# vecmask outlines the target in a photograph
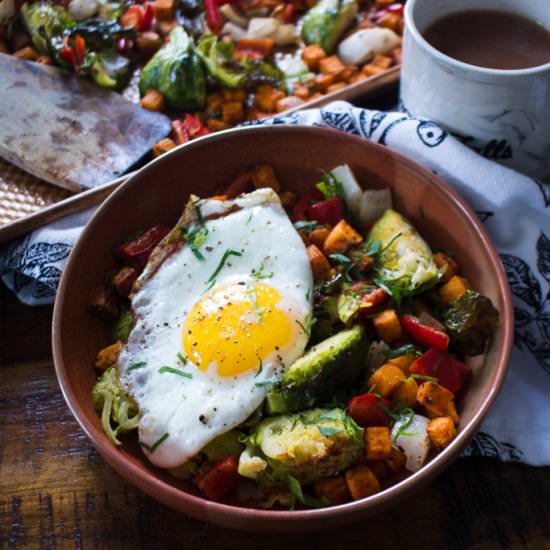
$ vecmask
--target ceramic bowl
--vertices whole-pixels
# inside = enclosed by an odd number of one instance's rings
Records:
[[[174,150],[146,166],[104,202],[87,225],[69,258],[58,290],[53,322],[53,353],[58,380],[71,411],[97,450],[112,467],[131,483],[166,505],[197,518],[233,528],[282,532],[310,530],[336,526],[355,521],[388,508],[418,490],[449,466],[472,437],[496,397],[505,375],[513,338],[513,317],[509,287],[498,256],[482,224],[460,196],[430,172],[407,158],[379,145],[334,130],[306,127],[273,126],[236,129],[199,139]],[[476,374],[461,407],[461,419],[458,436],[444,451],[434,457],[418,472],[366,499],[323,509],[284,511],[268,511],[209,501],[202,497],[192,485],[181,481],[149,463],[137,444],[135,435],[127,436],[121,449],[112,445],[102,431],[100,420],[93,407],[91,393],[97,374],[92,366],[97,351],[109,343],[110,326],[89,313],[86,303],[89,290],[104,281],[106,275],[115,265],[114,249],[129,233],[158,223],[169,225],[175,223],[190,193],[205,197],[229,182],[243,170],[260,163],[271,164],[285,187],[299,194],[311,187],[320,171],[346,162],[351,166],[359,182],[370,188],[391,187],[395,208],[409,218],[433,247],[453,249],[465,275],[476,289],[490,297],[500,313],[501,322],[484,357],[477,361]]]

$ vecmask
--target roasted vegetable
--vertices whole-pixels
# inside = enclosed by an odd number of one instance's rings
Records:
[[[112,337],[114,341],[119,341],[126,342],[132,329],[134,325],[134,319],[130,311],[131,310],[124,310],[120,315],[113,329]]]
[[[242,87],[246,81],[246,69],[234,59],[234,51],[233,44],[219,40],[215,35],[204,35],[199,41],[196,50],[197,54],[203,62],[209,74],[223,85],[232,88]]]
[[[78,23],[71,27],[67,33],[71,37],[78,35],[82,36],[85,40],[87,47],[95,51],[105,50],[114,47],[117,40],[124,37],[129,38],[135,36],[135,31],[131,28],[123,28],[116,19],[105,21],[98,18],[86,20]]]
[[[276,414],[297,411],[323,403],[330,403],[337,391],[349,388],[357,381],[361,374],[365,349],[364,332],[362,327],[358,325],[348,330],[342,331],[312,347],[309,351],[293,363],[283,375],[280,382],[276,383],[267,395],[267,410],[269,414]]]
[[[499,314],[488,298],[472,290],[467,290],[460,298],[454,302],[444,316],[444,321],[450,335],[452,348],[467,355],[477,355],[483,353],[487,342],[499,322]]]
[[[248,438],[247,449],[241,454],[239,462],[239,474],[268,483],[277,481],[285,482],[289,475],[302,483],[308,483],[315,480],[335,475],[345,470],[359,458],[363,449],[363,432],[342,409],[313,409],[296,414],[284,415],[262,421]]]
[[[139,411],[137,406],[133,399],[125,393],[118,378],[118,374],[115,367],[111,367],[104,371],[104,372],[95,385],[92,392],[92,397],[95,408],[101,415],[101,419],[103,430],[112,443],[116,445],[122,445],[117,436],[128,432],[138,427],[139,419]]]
[[[371,60],[376,54],[388,54],[400,44],[400,38],[396,33],[389,29],[385,28],[365,28],[353,33],[339,44],[338,49],[338,54],[344,63],[359,65]]]
[[[30,5],[24,4],[21,9],[21,13],[24,24],[30,34],[33,44],[38,51],[43,54],[49,54],[50,52],[52,38],[62,35],[64,31],[74,25],[75,21],[67,11],[62,7],[57,5],[42,3],[35,3]]]
[[[90,54],[93,60],[90,66],[90,74],[95,82],[101,87],[112,90],[120,90],[125,87],[129,80],[131,75],[131,65],[129,59],[111,50]]]
[[[430,247],[406,219],[394,210],[389,209],[384,214],[375,224],[370,231],[366,245],[367,249],[378,249],[377,260],[373,273],[378,284],[389,291],[397,302],[402,297],[423,291],[434,285],[439,281],[441,274],[434,261]]]
[[[358,10],[358,3],[354,0],[320,0],[317,4],[308,11],[304,19],[301,33],[306,44],[319,44],[326,54],[331,54],[341,36],[345,32],[352,22]]]
[[[395,423],[392,429],[392,439],[395,446],[405,454],[406,458],[406,462],[405,466],[408,471],[415,472],[421,468],[427,457],[431,447],[430,440],[427,429],[429,424],[428,418],[415,413],[409,409],[404,411],[400,417]]]
[[[140,76],[139,89],[142,96],[149,90],[154,89],[161,93],[170,107],[187,110],[199,109],[204,106],[206,99],[206,78],[202,63],[193,50],[193,41],[181,27],[177,27],[170,32],[170,39],[151,59],[144,68]]]

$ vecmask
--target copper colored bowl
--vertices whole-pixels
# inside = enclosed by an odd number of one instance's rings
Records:
[[[97,450],[109,464],[131,483],[167,505],[197,518],[233,528],[272,531],[299,531],[333,527],[354,521],[392,506],[397,500],[412,494],[440,473],[457,457],[473,435],[496,397],[505,375],[513,338],[513,317],[510,292],[499,258],[482,224],[457,193],[431,173],[409,159],[386,148],[337,131],[308,127],[273,126],[231,130],[198,140],[172,151],[148,165],[119,189],[100,207],[86,227],[70,256],[59,287],[53,319],[53,352],[57,375],[68,406]],[[98,350],[109,342],[110,327],[90,314],[85,306],[89,290],[104,281],[106,275],[115,265],[113,250],[129,233],[159,223],[170,225],[176,221],[191,192],[204,197],[225,185],[243,170],[259,163],[271,163],[284,186],[299,194],[311,187],[322,168],[329,169],[339,164],[349,163],[360,182],[372,188],[389,186],[392,190],[396,209],[408,217],[433,247],[454,250],[465,275],[476,289],[490,297],[500,313],[501,321],[485,357],[479,361],[474,379],[461,407],[461,419],[458,436],[445,450],[432,458],[420,471],[366,499],[328,508],[302,511],[267,511],[213,502],[201,497],[195,488],[150,464],[136,443],[135,435],[128,435],[122,448],[115,448],[105,436],[91,400],[91,391],[96,379],[92,362]]]

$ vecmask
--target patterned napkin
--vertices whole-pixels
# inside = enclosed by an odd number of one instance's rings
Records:
[[[415,118],[403,113],[389,113],[355,108],[344,102],[335,102],[322,109],[309,110],[264,121],[260,124],[302,124],[336,128],[377,142],[395,149],[411,157],[431,170],[452,185],[472,205],[492,236],[505,268],[513,291],[516,319],[515,342],[509,371],[502,391],[475,438],[465,452],[465,456],[488,456],[505,461],[518,461],[533,465],[550,465],[550,185],[533,180],[483,158],[467,148],[432,121]],[[83,226],[92,213],[93,209],[56,222],[12,243],[0,252],[0,274],[6,285],[14,291],[22,302],[32,305],[52,303],[63,265]]]

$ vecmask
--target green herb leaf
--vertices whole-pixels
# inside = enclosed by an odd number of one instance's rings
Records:
[[[272,385],[276,380],[273,378],[271,379],[269,379],[262,382],[258,382],[254,384],[257,387],[263,387],[268,385]]]
[[[246,290],[245,292],[250,299],[254,308],[256,313],[261,321],[263,319],[264,311],[263,309],[258,306],[257,301],[257,296],[255,288],[253,285],[248,285]]]
[[[389,349],[384,352],[386,358],[390,359],[402,356],[403,355],[410,355],[421,356],[422,354],[414,345],[410,344],[406,344],[396,349]]]
[[[152,446],[148,446],[148,445],[142,442],[139,442],[140,446],[141,446],[148,450],[151,454],[169,437],[169,433],[164,433],[158,440],[154,442]]]
[[[323,227],[321,224],[315,221],[310,221],[302,220],[294,223],[294,226],[297,231],[301,231],[305,233],[309,233],[314,230],[318,228]]]
[[[368,241],[366,242],[364,248],[364,253],[368,256],[373,257],[379,254],[379,253],[381,249],[381,243],[379,240],[375,240],[370,242]]]
[[[187,228],[183,230],[183,237],[188,244],[191,250],[196,257],[200,261],[204,261],[205,257],[199,249],[202,244],[206,241],[209,232],[207,227],[203,225],[193,224]]]
[[[192,374],[190,373],[185,372],[179,369],[168,366],[164,366],[159,369],[159,374],[169,373],[178,375],[182,377],[190,379],[193,378]]]
[[[305,500],[300,482],[295,478],[289,474],[288,477],[288,485],[290,493],[302,504],[305,504]]]
[[[127,371],[130,371],[138,369],[143,367],[146,366],[146,362],[142,361],[134,363],[128,367]]]
[[[331,173],[326,171],[322,171],[322,181],[315,185],[324,196],[326,200],[335,197],[341,198],[345,205],[345,195],[343,186],[341,182]]]
[[[387,284],[381,279],[377,276],[375,274],[372,278],[374,283],[385,291],[394,301],[398,310],[400,309],[402,300],[401,291],[398,287],[393,285]]]
[[[330,500],[326,497],[324,497],[324,496],[319,499],[314,498],[307,494],[303,494],[304,500],[304,504],[309,507],[314,508],[321,508],[330,505]]]
[[[262,371],[263,369],[263,362],[261,358],[262,357],[258,357],[259,361],[259,366],[257,371],[255,375],[256,378]]]
[[[438,378],[425,375],[417,374],[412,374],[411,377],[416,380],[424,381],[428,381],[436,383],[438,382]]]
[[[261,280],[262,279],[268,279],[273,277],[273,272],[266,273],[265,270],[265,262],[266,258],[265,259],[261,261],[260,265],[257,269],[253,269],[252,272],[252,276],[257,279]]]
[[[230,256],[235,256],[239,257],[243,255],[241,252],[231,249],[227,249],[224,253],[221,260],[216,269],[209,278],[207,283],[210,283],[209,289],[215,282],[216,277],[223,268],[226,262]]]
[[[317,318],[316,320],[310,312],[305,318],[303,323],[297,319],[296,322],[302,330],[305,335],[309,337],[311,336],[311,332],[313,325],[317,322]]]
[[[381,401],[380,400],[377,404],[378,407],[389,416],[392,420],[396,421],[400,419],[400,415],[391,410]]]
[[[402,410],[398,420],[400,420],[402,423],[393,438],[394,442],[402,435],[410,435],[412,434],[407,434],[407,430],[413,422],[415,416],[415,412],[410,408],[406,408]]]
[[[176,355],[178,360],[183,364],[185,365],[187,362],[187,358],[184,356],[179,352]]]

